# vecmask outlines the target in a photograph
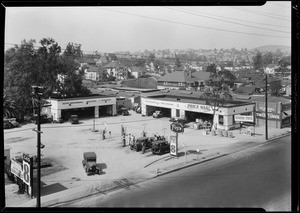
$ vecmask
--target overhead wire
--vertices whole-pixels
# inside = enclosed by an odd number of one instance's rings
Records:
[[[280,31],[282,30],[277,30],[261,27],[251,25],[243,24],[235,22],[225,20],[213,17],[211,17],[203,15],[196,13],[192,13],[187,11],[175,9],[173,8],[166,7],[166,8],[177,11],[185,13],[194,15],[203,17],[217,20],[230,23],[243,26],[255,28],[265,30],[277,32],[290,34],[292,32]]]
[[[232,20],[234,20],[242,22],[252,23],[256,24],[269,26],[274,27],[285,28],[289,28],[289,29],[291,28],[287,26],[277,25],[266,23],[256,22],[247,20],[243,20],[230,17],[228,17],[212,14],[205,12],[201,11],[201,13],[201,14],[205,14],[213,16],[227,19]],[[200,12],[195,11],[193,10],[188,9],[190,10],[188,10],[184,9],[187,11],[198,13],[200,13]]]
[[[250,13],[259,15],[268,17],[276,19],[290,22],[291,20],[280,18],[274,15],[274,16],[263,13],[262,13],[255,11],[250,11],[246,9],[237,8],[233,7],[230,7],[236,10],[244,11]]]
[[[150,19],[155,20],[171,23],[176,24],[178,24],[182,25],[195,27],[200,28],[209,29],[219,31],[234,33],[242,34],[247,35],[262,36],[266,37],[283,38],[291,38],[290,37],[284,36],[269,35],[254,33],[250,33],[238,31],[230,30],[223,29],[210,27],[197,25],[173,21],[157,18],[141,15],[130,13],[122,11],[115,10],[106,8],[102,8],[100,9],[109,10],[115,12],[129,15],[134,16]]]

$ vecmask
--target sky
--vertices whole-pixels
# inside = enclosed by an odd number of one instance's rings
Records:
[[[69,42],[80,44],[84,53],[99,52],[135,51],[173,49],[210,49],[253,48],[266,45],[280,45],[291,46],[291,1],[271,1],[262,6],[179,6],[109,7],[7,7],[5,21],[5,49],[13,47],[13,44],[20,44],[22,40],[35,39],[37,47],[42,38],[52,38],[64,49]]]

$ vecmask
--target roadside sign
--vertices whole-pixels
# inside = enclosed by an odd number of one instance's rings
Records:
[[[31,171],[30,173],[30,164],[27,162],[23,160],[23,179],[24,183],[28,185],[28,186],[32,185],[30,183],[30,177],[31,179],[30,175]]]
[[[177,137],[175,136],[170,136],[170,154],[174,156],[177,156],[178,152],[177,139]]]
[[[18,177],[22,180],[23,180],[23,173],[22,164],[15,160],[16,159],[11,159],[11,171],[14,175]]]
[[[234,115],[234,117],[235,121],[248,122],[254,122],[254,120],[253,116],[248,116],[238,115]]]
[[[170,126],[170,128],[172,131],[177,133],[184,132],[184,128],[183,125],[182,125],[179,123],[172,123]]]

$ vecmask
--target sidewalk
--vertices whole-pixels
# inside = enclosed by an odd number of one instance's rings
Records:
[[[133,187],[136,184],[174,171],[198,164],[233,153],[243,150],[265,143],[265,126],[255,128],[255,136],[241,135],[238,130],[233,130],[233,138],[208,135],[203,135],[203,130],[185,129],[185,134],[179,134],[178,153],[177,157],[170,156],[169,154],[158,156],[150,162],[143,158],[137,165],[134,169],[128,170],[128,168],[119,168],[119,174],[113,174],[119,178],[115,179],[111,179],[109,174],[104,174],[108,177],[100,181],[92,181],[92,183],[85,184],[66,190],[56,193],[44,196],[41,199],[42,207],[54,207],[58,204],[76,200],[85,197],[94,195],[105,194],[109,192],[123,188]],[[290,134],[290,128],[286,128],[282,129],[268,129],[269,141],[270,141],[274,138]],[[20,205],[24,207],[35,207],[36,203],[35,198],[27,203]],[[187,156],[185,153],[183,142],[186,146]],[[196,152],[198,148],[201,152]]]

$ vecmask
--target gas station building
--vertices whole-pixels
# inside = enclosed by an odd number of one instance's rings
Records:
[[[214,120],[213,119],[213,106],[207,105],[205,101],[199,99],[201,92],[181,91],[173,91],[169,90],[167,91],[157,92],[141,97],[141,103],[142,115],[147,116],[151,116],[157,109],[163,112],[164,117],[168,117],[181,118],[186,117],[189,122],[194,122],[198,119],[206,120],[212,123],[217,129],[221,129],[228,130],[240,127],[240,121],[235,121],[235,115],[255,116],[254,109],[255,111],[255,103],[239,101],[234,100],[222,106],[223,107],[216,108]]]

